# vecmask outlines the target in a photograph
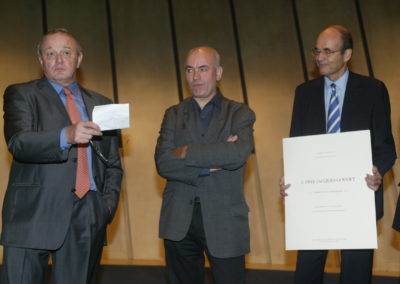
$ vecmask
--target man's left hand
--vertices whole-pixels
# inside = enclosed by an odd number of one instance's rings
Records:
[[[372,171],[373,175],[367,174],[365,178],[365,179],[367,183],[368,187],[375,191],[379,188],[382,182],[382,177],[378,170],[376,166],[373,166],[373,167]]]
[[[182,159],[186,157],[187,150],[188,146],[186,145],[184,146],[182,146],[177,148],[173,151],[175,156],[179,158],[183,158]]]

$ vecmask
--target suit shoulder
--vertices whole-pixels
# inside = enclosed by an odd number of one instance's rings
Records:
[[[80,87],[81,89],[88,94],[93,97],[101,103],[104,104],[110,104],[114,102],[109,98],[97,92],[90,89],[84,88],[81,85]]]
[[[6,87],[5,92],[6,93],[12,91],[16,91],[20,92],[25,93],[28,91],[30,91],[36,88],[38,83],[41,80],[33,80],[31,81],[25,82],[12,84]]]
[[[242,115],[249,116],[255,119],[255,113],[247,104],[235,101],[227,98],[223,96],[222,99],[222,105],[224,105],[224,103],[227,107],[229,111],[230,109],[234,114],[235,116]]]
[[[296,92],[308,91],[316,89],[322,86],[323,86],[323,77],[319,77],[312,80],[304,82],[296,87]]]
[[[385,85],[381,80],[367,76],[355,73],[350,73],[350,78],[356,82],[357,82],[366,87],[381,87]]]

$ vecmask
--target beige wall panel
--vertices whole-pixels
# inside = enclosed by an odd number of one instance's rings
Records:
[[[0,1],[0,36],[2,40],[0,47],[1,60],[0,71],[0,92],[2,97],[6,87],[11,84],[33,80],[40,76],[40,66],[36,56],[36,44],[42,33],[41,12],[40,1],[29,1],[18,0],[14,1]],[[1,134],[0,143],[0,205],[2,203],[7,184],[11,159],[7,149],[3,134]],[[0,99],[0,109],[3,110],[3,99]],[[0,129],[3,129],[3,119],[0,119]],[[2,257],[2,247],[0,247],[0,260]]]
[[[400,88],[399,80],[400,76],[400,70],[399,66],[400,58],[398,51],[400,48],[400,22],[399,18],[400,10],[400,2],[388,0],[361,0],[360,4],[363,15],[364,22],[370,54],[375,77],[385,82],[389,92],[391,100],[392,116],[392,128],[398,155],[400,152],[400,102],[399,98]],[[392,229],[391,227],[398,195],[398,187],[397,185],[400,180],[400,166],[398,160],[393,169],[393,173],[389,173],[385,178],[385,216],[379,223],[379,248],[375,254],[374,269],[379,270],[397,271],[400,275],[400,234]]]
[[[133,258],[145,260],[163,260],[163,244],[158,238],[158,224],[163,188],[166,182],[157,175],[154,162],[154,150],[164,112],[167,107],[178,103],[178,95],[168,13],[167,1],[157,0],[149,0],[147,1],[112,1],[112,12],[118,80],[120,103],[130,103],[132,116],[131,127],[123,132],[124,156],[127,188],[126,195],[129,206],[130,232],[132,236]]]
[[[83,61],[78,74],[78,81],[85,87],[96,91],[112,99],[113,99],[111,69],[108,36],[106,10],[105,1],[101,2],[95,0],[81,1],[77,0],[67,1],[54,0],[56,1],[47,1],[48,30],[62,27],[66,28],[77,37],[82,47],[84,55]],[[122,194],[119,209],[108,231],[108,238],[109,244],[105,249],[103,257],[103,261],[110,259],[126,259],[129,254],[129,249],[130,243],[126,220],[124,206],[126,203]]]
[[[106,12],[105,1],[89,0],[85,1],[73,0],[69,1],[54,0],[47,1],[48,31],[57,28],[66,28],[77,37],[82,47],[84,56],[80,70],[78,80],[83,86],[101,93],[109,98],[113,99],[112,87],[111,68],[110,61]]]
[[[362,44],[354,1],[344,0],[337,0],[333,1],[327,0],[322,0],[318,1],[312,0],[302,0],[298,1],[296,0],[301,31],[310,79],[315,78],[318,74],[311,51],[315,46],[315,42],[319,32],[328,26],[336,24],[345,26],[350,30],[353,36],[354,46],[353,56],[351,62],[351,67],[353,71],[361,74],[368,75],[367,64],[366,66],[365,56]]]
[[[256,225],[252,223],[252,234],[258,234],[254,239],[264,238],[266,243],[260,242],[251,254],[259,255],[262,250],[263,260],[257,259],[261,263],[284,264],[293,264],[295,252],[285,252],[284,243],[284,223],[283,204],[279,195],[278,184],[280,178],[283,174],[282,157],[282,138],[288,136],[289,131],[294,90],[296,86],[303,81],[300,57],[291,8],[291,1],[236,1],[237,19],[250,107],[256,112],[255,138],[256,158],[260,183],[258,189],[259,199],[262,200],[262,208],[256,208],[262,212],[266,221]],[[254,226],[262,226],[261,230]]]
[[[173,5],[177,39],[181,69],[183,71],[187,53],[191,48],[204,45],[213,47],[217,49],[221,56],[221,63],[224,69],[223,78],[219,85],[224,95],[229,98],[238,101],[243,101],[242,92],[237,61],[237,57],[232,26],[231,13],[230,15],[229,1],[201,0],[195,0],[191,1],[183,0],[173,0]],[[185,87],[185,97],[190,96],[189,91]],[[185,82],[184,75],[182,71],[182,82]]]

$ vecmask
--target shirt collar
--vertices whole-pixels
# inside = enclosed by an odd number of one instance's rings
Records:
[[[59,95],[60,94],[64,87],[64,86],[58,84],[52,81],[47,78],[48,81],[56,91]],[[72,92],[74,94],[78,86],[77,82],[75,80],[74,82],[67,86]]]
[[[205,105],[203,109],[210,105],[212,105],[216,107],[221,108],[221,100],[222,96],[218,88],[217,91],[217,92],[209,102]],[[200,110],[200,107],[193,97],[192,98],[193,102]]]
[[[336,88],[343,90],[345,89],[348,80],[349,74],[349,69],[347,68],[345,72],[340,78],[335,81],[331,81],[328,77],[325,76],[324,78],[326,87],[327,86],[330,87],[333,82],[336,86]]]

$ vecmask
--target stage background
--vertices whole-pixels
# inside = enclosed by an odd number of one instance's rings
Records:
[[[278,192],[278,182],[282,174],[282,138],[288,136],[294,90],[297,85],[317,76],[311,53],[318,32],[332,24],[342,24],[352,31],[355,43],[351,67],[353,71],[366,75],[371,75],[385,82],[391,96],[393,132],[399,153],[400,105],[399,95],[400,89],[400,1],[384,0],[210,0],[73,0],[11,1],[1,0],[0,5],[0,92],[10,84],[31,80],[42,76],[36,56],[36,44],[44,31],[63,26],[78,37],[84,51],[84,59],[79,74],[80,83],[122,103],[130,103],[132,116],[130,128],[122,131],[123,142],[121,152],[126,173],[121,201],[116,217],[108,232],[109,242],[102,260],[103,264],[163,264],[164,259],[162,242],[158,238],[158,221],[164,180],[157,175],[153,157],[156,140],[165,109],[189,95],[184,83],[183,66],[188,49],[200,45],[214,46],[221,54],[224,73],[220,87],[224,95],[232,99],[248,103],[257,115],[255,130],[255,152],[249,159],[246,175],[245,194],[250,207],[251,239],[251,252],[247,258],[248,268],[293,269],[295,262],[295,253],[284,250],[284,225],[283,204]],[[398,162],[385,178],[385,217],[378,222],[379,248],[375,253],[374,274],[400,275],[400,234],[391,229],[397,198],[400,169]],[[4,196],[11,159],[3,138],[0,144],[0,202]],[[340,263],[339,254],[335,251],[329,253],[327,271],[337,271]]]

